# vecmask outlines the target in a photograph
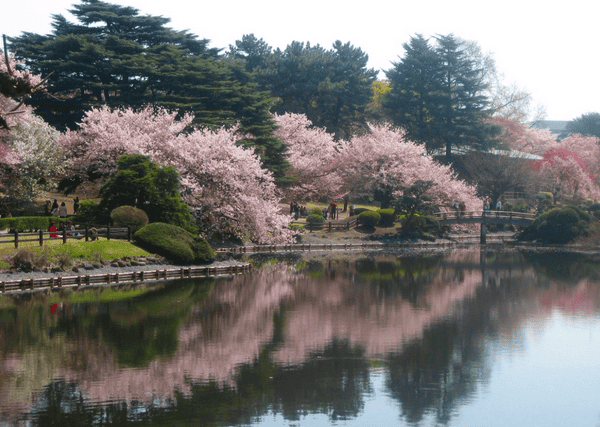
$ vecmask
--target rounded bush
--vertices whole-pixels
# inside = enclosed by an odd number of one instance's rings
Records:
[[[214,261],[215,257],[215,253],[207,241],[200,237],[196,237],[182,228],[170,224],[160,223],[152,223],[143,227],[134,234],[134,241],[141,247],[146,250],[160,255],[174,262],[182,264],[207,263]]]
[[[567,206],[567,207],[550,210],[538,216],[530,227],[524,230],[520,238],[526,240],[538,240],[542,242],[553,243],[565,243],[586,232],[589,226],[590,215],[578,208],[573,206]]]
[[[381,217],[379,213],[374,211],[367,210],[359,214],[359,220],[360,224],[369,229],[372,229],[380,223]]]
[[[364,212],[369,211],[370,211],[369,209],[365,208],[355,208],[354,211],[354,215],[359,215]]]
[[[111,216],[114,226],[121,227],[131,226],[131,232],[134,233],[144,226],[148,224],[149,220],[145,211],[131,206],[121,206],[111,210]]]
[[[395,211],[395,210],[391,208],[388,208],[384,209],[380,209],[376,212],[380,215],[381,218],[379,224],[380,227],[390,227],[394,225],[394,222],[396,218]]]
[[[321,208],[315,207],[313,208],[311,208],[309,212],[309,215],[318,215],[323,216],[323,210]]]
[[[306,219],[307,223],[308,224],[310,228],[317,228],[321,226],[324,222],[324,218],[322,214],[321,215],[309,214]]]

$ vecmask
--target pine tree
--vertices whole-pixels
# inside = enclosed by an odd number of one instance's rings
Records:
[[[393,63],[394,67],[386,73],[392,88],[385,96],[383,102],[383,107],[386,114],[395,124],[401,126],[406,132],[407,139],[424,145],[429,153],[441,144],[439,125],[436,119],[441,89],[440,62],[439,58],[427,40],[421,34],[411,38],[410,42],[403,45],[405,55],[400,62]]]
[[[431,46],[426,38],[419,35],[410,39],[410,43],[404,45],[406,53],[400,62],[394,63],[394,68],[386,72],[391,84],[391,89],[384,98],[384,106],[393,123],[404,128],[409,139],[424,144],[429,153],[443,151],[447,159],[451,158],[453,150],[460,148],[485,148],[489,146],[489,137],[495,132],[495,127],[484,120],[490,115],[486,109],[488,102],[484,92],[487,87],[484,81],[483,70],[477,68],[460,41],[451,35],[436,37],[436,46]]]

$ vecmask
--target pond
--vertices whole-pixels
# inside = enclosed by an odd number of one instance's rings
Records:
[[[600,259],[579,254],[481,250],[474,248],[442,253],[410,256],[399,253],[319,253],[255,260],[257,266],[251,273],[227,278],[192,280],[80,292],[23,296],[17,300],[0,299],[0,426],[176,425],[229,426],[600,426]]]

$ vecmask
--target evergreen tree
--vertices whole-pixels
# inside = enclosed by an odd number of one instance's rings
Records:
[[[217,49],[207,47],[209,42],[185,31],[176,31],[166,26],[170,20],[162,17],[140,16],[137,9],[108,3],[98,0],[84,0],[70,11],[77,19],[78,23],[71,23],[61,15],[53,15],[53,33],[47,36],[25,33],[12,40],[11,49],[26,61],[27,67],[49,78],[51,97],[33,97],[32,104],[38,113],[49,123],[62,130],[69,128],[74,129],[85,113],[92,108],[101,106],[142,108],[149,104],[166,107],[180,113],[191,112],[195,117],[193,126],[215,128],[223,126],[229,127],[239,123],[239,131],[250,136],[244,143],[256,147],[265,165],[278,177],[282,177],[288,165],[285,159],[285,146],[272,135],[275,125],[269,110],[275,101],[269,92],[261,89],[241,62],[224,58]]]
[[[411,38],[410,43],[402,44],[405,51],[405,57],[399,62],[393,63],[394,67],[386,73],[392,88],[384,97],[383,106],[386,116],[390,118],[394,124],[401,126],[406,132],[407,139],[425,145],[427,151],[431,152],[441,144],[440,129],[440,124],[436,119],[440,102],[441,82],[441,66],[439,57],[430,45],[428,40],[419,34]]]
[[[567,123],[565,132],[559,136],[563,138],[571,134],[580,134],[584,136],[595,136],[600,138],[600,113],[596,112],[583,114]]]
[[[486,148],[488,139],[494,127],[484,121],[488,116],[486,109],[488,102],[483,92],[487,87],[484,81],[483,70],[475,67],[474,63],[463,48],[462,43],[452,35],[436,37],[438,44],[436,52],[441,63],[440,73],[441,79],[440,108],[438,112],[438,118],[443,130],[443,139],[446,158],[451,159],[452,149],[464,147]]]
[[[408,138],[425,145],[428,152],[443,151],[447,159],[451,158],[453,149],[470,147],[475,148],[486,148],[489,144],[488,138],[495,132],[495,127],[487,123],[487,99],[484,93],[486,87],[483,70],[478,68],[463,47],[463,43],[451,35],[436,37],[436,46],[431,46],[426,38],[418,35],[410,39],[410,43],[404,45],[406,53],[400,62],[394,63],[394,68],[386,72],[392,86],[384,100],[384,106],[393,123],[404,128],[407,133]]]
[[[247,69],[257,72],[256,79],[264,89],[268,89],[279,101],[273,108],[274,112],[281,115],[287,113],[304,114],[316,126],[326,128],[328,132],[335,134],[336,139],[347,139],[354,133],[359,133],[366,130],[365,110],[372,97],[372,85],[377,73],[372,69],[367,69],[368,56],[359,48],[354,47],[349,43],[335,42],[329,51],[319,45],[313,46],[308,43],[294,41],[283,50],[277,49],[274,53],[262,39],[258,40],[252,35],[247,35],[230,48],[230,55],[245,59]]]

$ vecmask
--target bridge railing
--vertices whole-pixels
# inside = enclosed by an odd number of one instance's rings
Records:
[[[505,211],[480,210],[476,211],[466,211],[464,212],[458,211],[437,212],[433,215],[439,220],[449,220],[472,219],[499,218],[510,220],[524,219],[533,221],[535,219],[536,215],[532,213],[523,212]]]

